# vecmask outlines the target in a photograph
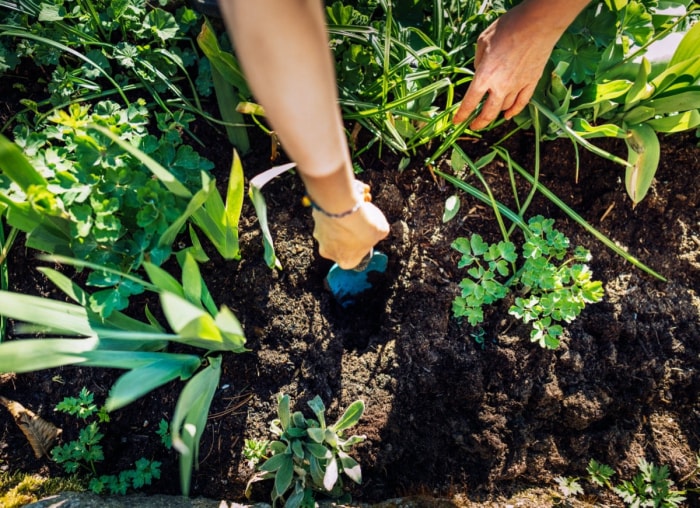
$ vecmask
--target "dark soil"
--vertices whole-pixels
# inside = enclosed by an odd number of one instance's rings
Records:
[[[567,140],[543,144],[542,182],[607,236],[669,279],[664,282],[642,272],[600,244],[549,201],[537,196],[528,213],[550,216],[573,243],[591,249],[593,275],[605,283],[605,301],[589,307],[565,331],[561,347],[551,352],[529,342],[529,329],[507,314],[507,301],[488,310],[483,346],[471,337],[475,330],[451,317],[451,304],[465,271],[456,268],[457,254],[449,245],[456,237],[479,233],[491,242],[501,239],[490,209],[465,195],[458,218],[442,224],[444,201],[456,191],[421,166],[422,153],[402,172],[397,170],[399,157],[385,151],[360,157],[361,178],[372,185],[375,203],[384,210],[392,226],[392,235],[378,246],[390,258],[387,273],[374,292],[353,309],[342,309],[324,288],[323,279],[331,264],[316,254],[309,211],[300,205],[301,185],[296,175],[285,175],[264,189],[282,271],[272,271],[264,264],[260,231],[251,206],[246,203],[242,225],[243,258],[240,262],[211,261],[202,268],[216,303],[229,305],[244,325],[250,354],[225,354],[222,378],[201,445],[201,463],[193,478],[193,495],[241,501],[250,470],[241,454],[244,438],[268,438],[278,392],[290,394],[296,408],[308,413],[306,401],[319,394],[326,404],[331,421],[353,400],[364,399],[367,409],[356,431],[368,437],[353,453],[363,468],[364,485],[352,488],[353,500],[369,502],[409,495],[430,495],[475,502],[510,495],[528,486],[553,487],[555,476],[582,476],[591,457],[613,467],[623,479],[636,474],[639,458],[667,465],[677,483],[693,472],[700,443],[700,151],[693,133],[662,138],[662,160],[654,186],[644,201],[634,208],[625,193],[622,167],[582,151],[579,180],[575,182],[575,151]],[[104,473],[117,473],[142,456],[162,461],[163,478],[145,492],[178,494],[178,457],[161,445],[155,433],[160,418],[170,418],[183,382],[173,382],[114,414],[106,427]],[[57,402],[87,386],[102,401],[119,372],[73,367],[0,378],[0,394],[27,406],[63,428],[63,440],[76,438],[79,429],[75,420],[52,411]],[[0,468],[57,475],[61,470],[46,458],[37,460],[7,411],[0,409]],[[17,292],[58,296],[35,270],[34,253],[17,243],[10,264],[10,283]],[[201,126],[206,139],[214,140],[203,155],[216,162],[222,186],[232,157],[224,137]],[[248,178],[269,167],[269,141],[256,133],[255,150],[242,161]],[[533,169],[533,135],[522,132],[506,142],[513,158],[528,169]],[[511,202],[507,167],[494,163],[485,171],[500,200]],[[474,157],[486,153],[490,139],[461,141],[466,152]],[[603,146],[624,156],[624,144],[610,142]],[[615,497],[599,497],[613,505]],[[258,501],[269,499],[262,489]],[[449,173],[447,160],[439,166]]]

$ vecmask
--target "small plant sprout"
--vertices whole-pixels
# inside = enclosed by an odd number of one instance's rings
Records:
[[[552,350],[559,346],[559,337],[563,331],[561,322],[571,323],[588,304],[599,302],[603,296],[602,282],[592,280],[591,271],[585,263],[590,261],[590,252],[579,246],[569,255],[569,239],[553,228],[554,220],[537,216],[528,221],[528,237],[523,245],[520,255],[523,261],[518,268],[517,262],[519,257],[514,244],[508,240],[489,245],[478,233],[469,238],[457,238],[451,246],[462,255],[457,267],[468,268],[468,276],[460,282],[461,293],[453,302],[453,315],[459,318],[465,317],[473,327],[484,321],[484,306],[505,298],[509,290],[516,289],[518,294],[508,312],[525,323],[531,323],[532,328],[530,340]]]
[[[678,507],[686,499],[683,491],[672,490],[674,483],[669,477],[668,467],[664,465],[660,467],[641,459],[638,464],[639,472],[631,481],[625,480],[620,485],[613,487],[614,492],[627,504],[631,506]]]
[[[247,461],[249,467],[254,468],[259,464],[262,459],[267,459],[267,451],[270,443],[268,440],[260,439],[244,439],[244,447],[242,451],[242,455]]]
[[[615,473],[612,468],[604,464],[598,463],[595,459],[591,459],[587,467],[587,471],[589,475],[589,480],[593,483],[599,486],[611,488],[611,484],[610,480]]]
[[[160,438],[163,445],[168,449],[172,449],[172,436],[170,430],[169,422],[164,418],[159,421],[159,425],[156,433]]]
[[[109,422],[109,417],[104,407],[100,408],[94,402],[94,395],[83,387],[78,397],[65,397],[56,407],[56,411],[63,412],[85,421],[92,417],[96,419],[80,430],[78,439],[53,448],[51,452],[52,458],[63,467],[66,473],[72,474],[81,471],[87,472],[89,480],[89,489],[97,494],[108,492],[112,494],[125,494],[130,488],[137,489],[151,484],[153,479],[160,478],[160,462],[152,461],[142,457],[136,461],[134,469],[121,471],[118,475],[98,475],[96,464],[105,458],[101,442],[105,434],[101,430],[101,424]]]
[[[686,492],[694,491],[694,489],[680,490],[673,490],[675,484],[669,477],[669,471],[667,466],[657,466],[642,459],[638,463],[639,473],[630,480],[623,480],[616,486],[611,480],[615,473],[611,467],[591,459],[586,469],[588,482],[612,492],[621,498],[625,505],[631,507],[648,507],[671,508],[682,506]],[[577,478],[569,478],[559,477],[554,479],[562,495],[566,500],[585,493]],[[692,473],[680,482],[682,483],[695,473]]]
[[[555,482],[557,483],[558,489],[562,495],[566,499],[571,498],[581,494],[583,494],[583,489],[580,483],[578,478],[564,477],[559,477],[555,478]]]
[[[341,472],[357,484],[362,482],[360,466],[348,453],[352,446],[364,440],[365,436],[353,435],[346,439],[342,438],[344,431],[357,423],[364,410],[364,403],[360,400],[353,402],[334,425],[327,426],[325,420],[325,407],[320,397],[316,396],[308,404],[316,418],[305,418],[300,411],[290,413],[290,397],[281,393],[278,397],[278,418],[272,421],[270,430],[279,439],[269,443],[270,458],[258,467],[259,472],[248,482],[248,493],[252,483],[263,480],[274,479],[272,494],[273,506],[277,506],[278,502],[283,501],[285,508],[295,508],[308,503],[313,506],[315,492],[320,492],[334,498],[340,498],[344,493]]]

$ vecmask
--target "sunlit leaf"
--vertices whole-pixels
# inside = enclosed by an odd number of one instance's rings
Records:
[[[263,235],[264,253],[264,259],[270,268],[282,269],[282,266],[275,253],[274,244],[268,223],[266,202],[262,193],[262,188],[270,181],[274,178],[290,170],[296,166],[295,162],[274,167],[257,175],[250,181],[249,188],[249,196],[254,206]]]
[[[443,223],[447,222],[452,219],[456,216],[460,208],[460,200],[458,195],[453,195],[448,197],[445,203],[445,208],[442,219]]]
[[[178,399],[171,422],[172,440],[173,447],[180,452],[180,473],[181,489],[184,496],[189,495],[192,469],[197,463],[199,459],[199,443],[205,428],[211,402],[219,382],[221,370],[221,357],[209,357],[209,366],[194,376],[185,386]]]
[[[625,184],[628,194],[635,204],[641,201],[647,193],[651,185],[658,166],[660,155],[660,144],[657,136],[653,129],[647,124],[640,124],[629,127],[628,136],[625,140],[628,147],[628,161],[632,166],[626,170]]]

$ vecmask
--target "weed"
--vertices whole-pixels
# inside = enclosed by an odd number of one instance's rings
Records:
[[[168,449],[172,449],[172,436],[170,432],[170,427],[168,421],[164,419],[160,419],[158,428],[155,433],[160,437],[162,445]]]
[[[596,486],[605,488],[619,496],[626,505],[633,508],[646,507],[673,508],[680,507],[685,499],[686,490],[681,491],[673,489],[675,484],[669,477],[669,471],[667,466],[658,466],[643,459],[638,462],[639,473],[630,480],[623,480],[615,485],[611,480],[614,474],[614,470],[608,466],[591,459],[587,467],[588,481]],[[564,477],[556,477],[555,481],[561,494],[566,500],[584,494],[584,490],[581,485],[578,478]],[[686,489],[691,492],[697,489]]]
[[[104,407],[98,408],[94,401],[94,396],[84,387],[78,397],[66,397],[56,406],[55,410],[66,413],[84,421],[94,417],[95,419],[80,430],[78,439],[53,448],[51,452],[52,458],[63,467],[64,471],[69,474],[77,473],[82,470],[86,472],[90,478],[89,483],[89,489],[98,494],[105,492],[112,494],[125,494],[130,489],[137,489],[151,484],[153,480],[160,478],[160,462],[141,458],[135,462],[135,469],[122,471],[117,475],[98,475],[96,464],[104,460],[103,448],[101,444],[104,435],[101,431],[101,424],[110,421]]]
[[[242,451],[242,455],[247,461],[249,467],[253,468],[257,466],[262,459],[267,459],[267,451],[270,443],[268,440],[258,439],[244,439],[244,447]]]

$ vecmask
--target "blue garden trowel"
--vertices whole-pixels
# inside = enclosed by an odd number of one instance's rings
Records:
[[[380,252],[372,250],[362,261],[359,265],[351,269],[342,269],[336,263],[332,266],[325,280],[328,288],[338,302],[343,307],[348,307],[356,303],[358,297],[365,293],[373,287],[370,277],[383,274],[386,270],[388,262],[387,256]]]

